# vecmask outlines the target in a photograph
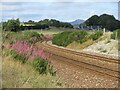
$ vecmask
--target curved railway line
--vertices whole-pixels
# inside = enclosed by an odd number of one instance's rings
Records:
[[[56,46],[53,46],[49,44],[46,42],[43,43],[50,47],[58,50],[61,50],[62,49],[62,51],[66,52],[66,53],[71,53],[76,55],[81,55],[85,57],[94,58],[94,59],[97,59],[102,61],[112,62],[112,63],[119,63],[120,64],[120,61],[118,59],[110,58],[104,56],[100,56],[100,55],[93,55],[93,54],[84,53],[84,52],[77,52],[77,51],[69,50],[69,49],[63,49],[63,48],[58,47],[58,46],[56,47]],[[98,59],[99,58],[99,59]]]
[[[104,76],[111,77],[111,78],[116,80],[120,80],[120,75],[119,77],[120,71],[118,70],[118,66],[120,63],[118,59],[110,58],[103,56],[96,55],[84,53],[82,52],[78,52],[70,50],[63,48],[53,45],[50,44],[46,42],[44,42],[36,44],[41,47],[43,47],[43,49],[47,52],[52,54],[52,58],[55,59],[63,61],[69,63],[73,64],[74,66],[78,66],[86,69],[89,70],[93,71],[93,72]],[[103,64],[104,63],[106,64]]]

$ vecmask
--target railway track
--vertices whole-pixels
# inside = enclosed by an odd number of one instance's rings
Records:
[[[110,77],[116,80],[120,79],[119,75],[120,71],[118,69],[117,65],[119,65],[119,60],[111,58],[104,57],[95,55],[95,56],[93,55],[80,52],[76,52],[71,50],[66,50],[66,49],[55,46],[52,45],[46,42],[44,42],[40,44],[42,45],[40,46],[44,47],[44,50],[47,51],[47,52],[52,54],[54,59],[56,59],[66,62],[73,64],[76,66],[78,66],[86,69],[89,70],[93,71],[93,72],[101,75]],[[95,62],[93,61],[99,62],[111,63],[110,64],[106,65],[103,66],[98,63],[93,63]],[[85,60],[87,58],[90,60]],[[88,61],[92,61],[94,62],[88,62]],[[111,65],[112,64],[114,65]]]
[[[61,50],[62,49],[62,51],[65,51],[66,53],[71,53],[76,55],[81,55],[85,57],[94,58],[94,59],[97,59],[102,61],[112,62],[112,63],[119,63],[120,64],[120,60],[117,59],[114,59],[114,58],[109,58],[104,56],[100,56],[100,55],[93,55],[93,54],[84,53],[84,52],[77,52],[77,51],[73,51],[68,49],[64,49],[57,46],[57,47],[56,46],[53,46],[49,44],[47,42],[42,42],[47,45],[46,45],[55,49],[57,48],[58,51],[58,49]],[[56,48],[55,47],[56,47]],[[99,58],[99,59],[98,58]]]

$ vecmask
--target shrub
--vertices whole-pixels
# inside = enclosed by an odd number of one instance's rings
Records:
[[[41,58],[35,58],[33,62],[33,66],[35,69],[37,71],[41,74],[46,74],[47,73],[47,69],[48,63],[47,61]]]
[[[103,32],[99,31],[101,32],[96,32],[95,34],[91,34],[89,38],[93,40],[96,40],[100,38],[103,34]]]
[[[52,43],[57,45],[60,46],[64,46],[65,47],[74,41],[76,41],[82,43],[86,41],[87,37],[87,32],[85,31],[65,31],[59,34],[57,34],[53,37],[52,42]]]
[[[33,61],[33,68],[41,74],[45,74],[49,73],[53,76],[56,75],[56,71],[53,71],[53,66],[50,65],[47,60],[43,59],[38,57],[39,58],[35,58]]]
[[[87,39],[87,35],[88,35],[86,31],[82,31],[78,33],[77,37],[78,39],[77,38],[78,42],[82,43],[86,41]]]

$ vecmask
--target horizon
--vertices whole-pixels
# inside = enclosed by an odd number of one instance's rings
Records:
[[[86,20],[90,17],[94,15],[98,15],[99,16],[103,14],[107,14],[112,15],[117,19],[118,19],[118,7],[117,2],[85,2],[3,2],[2,5],[2,17],[3,21],[14,18],[14,19],[19,18],[21,22],[25,22],[29,20],[38,21],[45,19],[55,19],[64,22],[71,22],[77,20],[77,19]]]
[[[42,20],[49,19],[49,20],[53,19],[61,22],[66,22],[68,21],[61,21],[57,19],[51,18],[47,18],[35,21],[31,19],[30,19],[26,21],[21,21],[20,18],[11,18],[11,19],[5,20],[5,22],[9,20],[13,19],[16,20],[14,19],[19,19],[21,23],[22,22],[29,22],[27,21],[31,20],[35,22],[38,22]],[[70,23],[73,22],[77,20],[81,20],[85,21],[87,20],[79,19],[75,19],[75,20],[67,22]],[[115,18],[115,19],[120,21],[120,20]],[[91,17],[92,17],[91,15],[88,19]],[[104,14],[106,14],[105,12]],[[109,15],[108,13],[107,15]],[[100,16],[99,14],[98,16]],[[102,13],[102,15],[103,15],[103,14]],[[1,22],[1,21],[0,20],[0,22]]]

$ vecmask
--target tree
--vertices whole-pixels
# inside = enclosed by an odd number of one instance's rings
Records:
[[[7,21],[6,30],[10,31],[14,31],[15,32],[20,30],[20,23],[19,19],[14,20],[16,19],[12,19]]]
[[[112,23],[114,24],[115,23],[115,19],[114,16],[105,14],[104,14],[100,16],[99,22],[102,27],[107,29],[111,30],[113,26]]]
[[[31,20],[27,21],[30,23],[34,23],[35,22]]]
[[[95,15],[91,17],[87,20],[86,20],[85,24],[86,22],[86,25],[91,26],[98,26],[99,24],[99,16]]]

